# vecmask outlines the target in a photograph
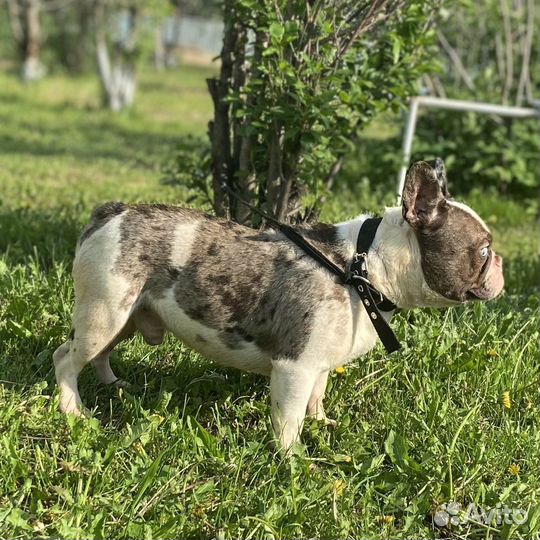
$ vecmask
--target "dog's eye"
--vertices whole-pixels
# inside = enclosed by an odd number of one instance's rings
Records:
[[[480,253],[483,258],[487,257],[489,254],[489,246],[485,246],[481,249]]]

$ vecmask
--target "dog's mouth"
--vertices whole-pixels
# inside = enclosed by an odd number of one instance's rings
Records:
[[[482,301],[492,300],[500,295],[504,287],[504,279],[500,278],[502,279],[497,279],[494,283],[486,282],[482,286],[469,289],[465,294],[465,301],[473,301],[477,300]]]
[[[465,294],[465,300],[479,300],[484,301],[490,299],[489,292],[483,287],[477,287],[479,288],[469,289]]]

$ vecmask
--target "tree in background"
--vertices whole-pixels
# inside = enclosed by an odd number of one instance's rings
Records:
[[[116,112],[132,105],[135,96],[136,84],[136,64],[138,53],[136,38],[136,32],[140,6],[135,2],[129,2],[125,5],[106,2],[106,0],[96,0],[94,8],[94,18],[96,57],[97,66],[103,93],[104,101],[112,111]],[[111,10],[116,16],[112,37],[108,37],[108,27],[113,26],[111,18]]]
[[[432,87],[433,94],[446,95],[445,87],[454,93],[460,93],[464,96],[507,104],[521,106],[532,101],[534,92],[540,90],[540,34],[538,30],[540,22],[540,8],[536,0],[480,0],[473,2],[462,2],[453,10],[442,10],[442,16],[437,29],[437,35],[445,65],[445,69]]]
[[[390,109],[397,110],[413,91],[415,81],[431,66],[425,61],[432,36],[430,24],[436,6],[434,2],[418,0],[337,0],[332,2],[296,0],[224,0],[224,32],[220,76],[206,81],[214,103],[214,117],[209,126],[211,146],[213,205],[217,215],[230,217],[241,223],[252,223],[256,218],[242,199],[263,208],[281,221],[307,220],[315,216],[320,203],[339,170],[355,133],[367,124],[374,114]]]
[[[47,37],[46,46],[51,57],[52,68],[59,67],[71,74],[81,74],[88,70],[93,59],[93,53],[92,17],[94,6],[94,0],[71,0],[70,2],[59,4],[60,8],[47,11],[46,15],[51,15],[45,19]]]
[[[94,24],[96,48],[96,60],[103,93],[104,101],[112,111],[119,111],[132,105],[135,96],[137,64],[141,56],[142,44],[142,38],[141,34],[150,29],[150,19],[161,20],[168,12],[171,3],[166,0],[94,0]]]
[[[41,30],[41,14],[42,4],[41,0],[7,0],[7,5],[11,30],[16,41],[22,62],[21,77],[25,82],[29,82],[40,79],[44,76],[46,71],[44,66],[41,61],[42,31]]]

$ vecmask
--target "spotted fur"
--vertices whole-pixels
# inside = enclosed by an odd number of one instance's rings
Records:
[[[271,376],[272,421],[282,446],[287,449],[298,437],[306,413],[322,420],[326,419],[322,402],[328,371],[370,351],[379,339],[356,294],[277,231],[258,231],[189,209],[162,205],[126,205],[110,202],[94,212],[92,220],[81,236],[74,263],[75,303],[73,317],[73,336],[54,353],[61,410],[79,415],[82,406],[77,388],[77,376],[86,363],[92,362],[101,382],[120,384],[109,364],[109,354],[116,344],[138,331],[150,345],[160,344],[167,330],[212,361],[228,366]],[[373,284],[399,307],[450,306],[472,297],[486,299],[496,296],[503,286],[500,259],[494,252],[487,263],[476,258],[488,232],[476,214],[450,202],[443,163],[419,163],[408,172],[403,208],[386,209],[367,257],[368,270]],[[358,232],[366,216],[335,225],[322,224],[298,229],[311,243],[345,270],[354,254]]]

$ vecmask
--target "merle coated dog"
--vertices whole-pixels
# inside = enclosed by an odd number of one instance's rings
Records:
[[[109,354],[117,344],[139,331],[148,344],[159,345],[166,330],[206,357],[222,365],[270,376],[273,425],[282,447],[287,450],[297,440],[306,414],[326,421],[323,399],[329,371],[369,352],[379,339],[354,289],[343,284],[278,231],[255,230],[193,210],[163,205],[129,205],[110,203],[96,209],[78,244],[73,269],[75,296],[71,338],[57,349],[54,356],[62,412],[80,414],[82,406],[77,387],[78,374],[90,362],[103,383],[121,384],[109,365]],[[400,308],[448,307],[472,300],[488,300],[497,296],[503,288],[502,258],[493,252],[489,228],[471,208],[452,199],[447,192],[445,165],[438,161],[413,163],[407,174],[401,207],[386,208],[366,259],[372,285]],[[367,216],[336,224],[297,228],[320,252],[344,269],[351,263],[360,227]]]

